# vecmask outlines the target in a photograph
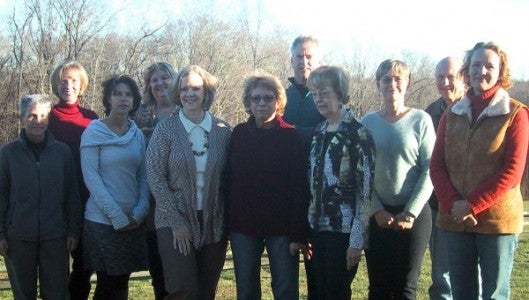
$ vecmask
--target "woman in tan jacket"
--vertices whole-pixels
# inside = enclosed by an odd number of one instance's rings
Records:
[[[439,203],[438,226],[446,232],[450,279],[454,299],[477,299],[481,289],[483,299],[510,299],[510,278],[518,235],[523,229],[523,207],[520,183],[524,172],[529,141],[529,124],[526,106],[510,97],[506,90],[511,86],[507,54],[494,42],[476,44],[467,54],[460,72],[469,88],[465,96],[458,102],[449,108],[440,120],[436,142],[431,161],[431,177]]]

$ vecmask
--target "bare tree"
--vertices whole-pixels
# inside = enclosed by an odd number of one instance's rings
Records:
[[[63,28],[62,34],[64,38],[66,49],[65,60],[79,60],[82,54],[84,49],[93,38],[104,30],[112,19],[120,10],[116,11],[107,17],[106,8],[100,1],[90,0],[79,0],[75,1],[69,0],[56,0],[48,2],[53,3],[57,17],[60,21]]]

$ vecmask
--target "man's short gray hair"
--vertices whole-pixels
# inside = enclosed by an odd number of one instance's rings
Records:
[[[296,38],[293,42],[291,48],[291,55],[293,56],[296,49],[298,45],[301,45],[307,42],[313,43],[315,45],[319,47],[319,40],[316,38],[310,35],[301,35],[297,37]]]

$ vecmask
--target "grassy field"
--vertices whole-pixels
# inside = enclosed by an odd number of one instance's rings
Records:
[[[525,228],[525,233],[521,235],[519,245],[516,253],[513,273],[511,282],[512,286],[512,300],[524,299],[528,299],[529,291],[529,223]],[[130,282],[129,299],[138,300],[145,300],[154,299],[149,279],[145,272],[134,274],[133,278]],[[217,295],[217,299],[235,299],[235,279],[231,260],[228,258],[220,281]],[[362,259],[357,275],[354,280],[352,285],[353,289],[353,299],[367,299],[368,282],[365,259]],[[418,299],[428,299],[427,289],[430,283],[430,261],[429,252],[427,251],[423,264],[419,284]],[[263,266],[261,275],[263,299],[273,299],[270,286],[270,274],[268,266]],[[301,299],[306,299],[306,289],[303,265],[301,262],[300,267],[300,287]],[[12,295],[10,289],[4,289],[0,291],[0,299],[12,299]],[[4,271],[0,277],[0,281],[4,281],[4,287],[7,279]],[[525,221],[529,221],[528,217]]]

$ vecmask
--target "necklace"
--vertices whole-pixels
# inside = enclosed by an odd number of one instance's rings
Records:
[[[204,143],[203,148],[201,151],[195,150],[193,148],[193,144],[191,141],[191,146],[193,155],[199,157],[205,154],[207,151],[209,147],[208,138],[209,133],[206,131],[204,131]]]

